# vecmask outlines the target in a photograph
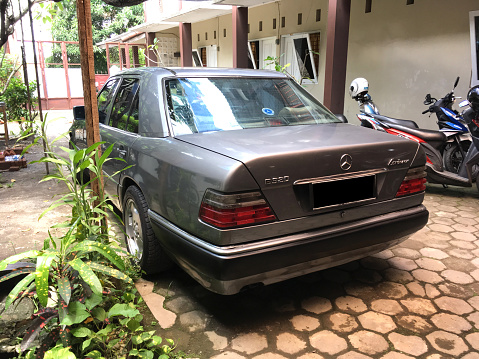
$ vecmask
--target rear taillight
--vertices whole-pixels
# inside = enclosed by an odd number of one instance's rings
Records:
[[[223,229],[231,228],[274,221],[276,218],[272,210],[260,192],[253,192],[233,194],[225,194],[217,192],[211,190],[207,190],[204,195],[200,209],[199,217],[203,221],[216,227]]]
[[[422,167],[412,168],[408,170],[407,174],[404,179],[395,197],[405,196],[403,195],[408,195],[420,192],[425,191],[426,187],[425,185],[426,181],[426,167],[424,166]]]

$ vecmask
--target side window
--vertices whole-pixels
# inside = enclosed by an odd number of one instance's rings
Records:
[[[119,79],[113,79],[115,80],[108,81],[102,89],[98,95],[97,100],[99,115],[99,123],[105,123],[108,112],[108,109],[110,104],[116,88],[119,82]]]
[[[138,127],[139,122],[138,118],[139,108],[139,98],[138,93],[137,93],[133,101],[130,112],[130,114],[128,117],[127,128],[127,132],[138,133]]]
[[[118,91],[118,93],[114,101],[114,103],[110,118],[109,125],[117,128],[123,130],[127,130],[127,125],[131,107],[132,107],[133,100],[138,89],[139,83],[138,79],[128,79],[123,79],[123,80]]]

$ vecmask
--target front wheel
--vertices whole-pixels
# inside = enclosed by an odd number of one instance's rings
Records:
[[[463,161],[463,156],[459,147],[458,143],[452,143],[444,152],[444,161],[445,169],[450,172],[457,174]],[[460,143],[464,153],[467,153],[471,143],[470,141],[461,141]],[[472,178],[474,182],[479,173],[479,165],[474,165],[472,168]]]
[[[144,196],[138,187],[134,186],[130,186],[126,191],[123,202],[123,219],[125,227],[125,238],[128,251],[137,259],[140,266],[147,274],[157,273],[170,267],[171,261],[166,255],[158,242],[153,231],[148,214],[148,205]]]

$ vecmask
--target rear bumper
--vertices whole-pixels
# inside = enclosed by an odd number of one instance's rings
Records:
[[[156,235],[167,252],[181,267],[207,289],[222,294],[235,294],[245,287],[261,283],[266,285],[352,261],[378,252],[407,239],[409,235],[422,228],[427,223],[429,212],[421,205],[412,208],[349,223],[256,242],[223,247],[210,244],[182,230],[150,210],[149,215]]]

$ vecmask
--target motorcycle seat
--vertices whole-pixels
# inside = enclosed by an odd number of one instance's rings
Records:
[[[446,144],[447,138],[445,134],[441,131],[424,129],[413,129],[403,126],[399,125],[387,124],[392,128],[402,131],[417,137],[423,140],[428,143],[436,149],[441,150]]]
[[[415,121],[409,120],[397,119],[381,115],[373,115],[373,117],[387,124],[391,124],[400,125],[405,127],[414,129],[418,129],[419,127]]]

